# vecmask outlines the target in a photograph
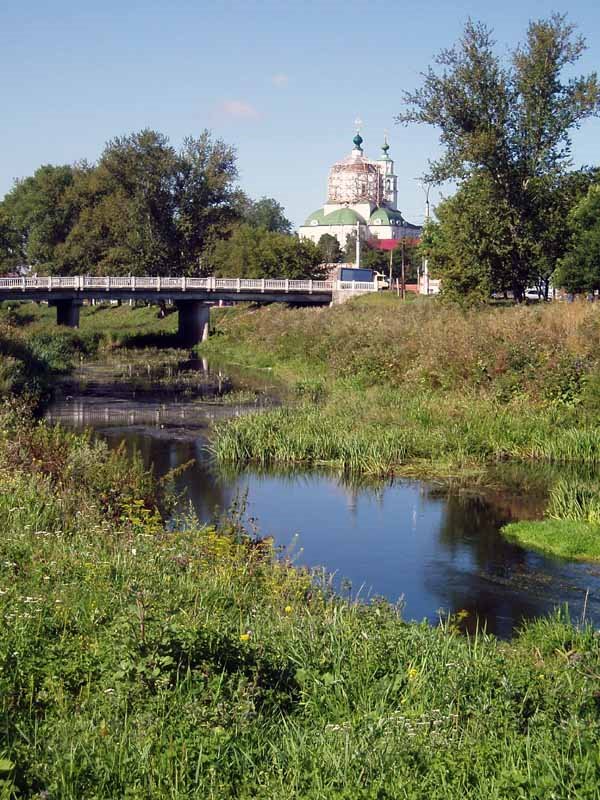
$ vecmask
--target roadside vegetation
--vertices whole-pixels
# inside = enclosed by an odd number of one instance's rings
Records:
[[[558,617],[529,624],[509,643],[481,634],[467,638],[459,632],[460,615],[438,627],[403,622],[400,609],[380,601],[358,605],[331,594],[327,583],[280,560],[270,544],[245,532],[239,510],[205,528],[189,517],[167,530],[158,511],[158,494],[164,492],[140,464],[94,440],[36,423],[14,402],[0,410],[0,612],[4,633],[0,641],[0,797],[223,797],[288,799],[429,797],[440,798],[597,796],[599,716],[596,696],[600,641],[592,629]]]

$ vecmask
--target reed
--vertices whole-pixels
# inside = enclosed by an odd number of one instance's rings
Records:
[[[589,522],[600,526],[600,488],[597,482],[586,482],[574,479],[559,480],[551,489],[547,511],[548,516],[554,519],[575,520]]]
[[[597,465],[600,460],[600,428],[590,425],[587,429],[561,428],[555,423],[556,413],[528,407],[512,409],[500,404],[462,396],[418,396],[406,400],[401,409],[386,406],[379,392],[372,391],[362,396],[331,385],[327,400],[317,405],[306,403],[241,417],[216,425],[212,449],[219,461],[233,463],[331,465],[343,470],[385,475],[400,472],[413,462],[427,462],[432,475],[439,464],[467,467],[489,465],[506,460],[554,464]]]

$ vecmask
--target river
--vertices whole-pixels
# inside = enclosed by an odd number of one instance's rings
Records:
[[[270,535],[296,564],[325,568],[337,590],[365,600],[378,596],[402,603],[404,618],[433,621],[458,613],[463,627],[472,630],[478,623],[501,637],[509,637],[523,620],[543,615],[567,603],[572,617],[579,619],[585,610],[586,618],[600,625],[600,564],[568,562],[534,553],[504,539],[499,529],[509,521],[542,516],[545,499],[541,492],[453,490],[431,481],[397,480],[374,486],[355,485],[324,471],[264,472],[249,468],[241,471],[219,469],[208,451],[212,423],[221,418],[252,412],[282,400],[282,394],[268,374],[199,361],[180,362],[181,355],[159,364],[139,354],[128,360],[121,354],[108,365],[85,364],[65,384],[47,414],[48,420],[76,429],[91,428],[114,448],[124,441],[130,452],[136,449],[158,477],[193,459],[193,463],[176,478],[176,491],[184,493],[179,512],[191,503],[200,522],[207,522],[236,503],[262,535]],[[511,483],[519,485],[518,474]]]

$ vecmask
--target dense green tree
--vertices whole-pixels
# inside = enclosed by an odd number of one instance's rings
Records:
[[[430,221],[424,231],[420,252],[428,259],[430,272],[433,277],[441,279],[443,297],[465,304],[484,301],[495,291],[506,292],[513,287],[513,276],[510,271],[511,234],[510,225],[510,209],[497,203],[489,187],[488,179],[482,174],[464,182],[453,196],[440,203],[436,209],[437,221]]]
[[[187,137],[178,158],[178,171],[176,183],[176,225],[181,255],[178,265],[181,274],[196,274],[199,269],[206,271],[200,262],[204,252],[215,241],[226,235],[229,229],[240,217],[240,203],[242,194],[237,184],[238,175],[235,149],[220,139],[213,139],[209,131],[205,129],[197,139]]]
[[[338,263],[342,260],[343,254],[342,250],[340,247],[337,237],[327,233],[321,236],[317,244],[321,261],[324,263]]]
[[[586,168],[567,173],[539,183],[537,197],[540,212],[536,215],[532,228],[534,267],[530,282],[531,286],[536,286],[543,295],[547,297],[552,275],[557,265],[566,254],[570,244],[572,229],[570,213],[573,209],[585,196],[588,190],[599,178],[599,171],[595,168]]]
[[[562,260],[554,275],[554,283],[570,292],[591,292],[595,290],[600,290],[600,183],[590,186],[586,196],[575,206],[569,217],[569,222],[571,230],[571,245],[569,251]]]
[[[154,131],[144,131],[109,141],[96,166],[81,164],[74,167],[41,167],[32,178],[18,182],[0,206],[12,229],[20,237],[22,256],[25,262],[41,271],[125,274],[197,274],[201,269],[201,254],[218,238],[227,234],[240,215],[240,192],[236,184],[237,172],[234,149],[204,131],[197,139],[187,138],[179,151],[172,147],[165,136]],[[0,258],[13,258],[6,247],[0,250]]]
[[[23,239],[22,235],[15,227],[10,215],[6,211],[0,203],[0,274],[6,273],[12,269],[23,264],[25,260],[23,249]]]
[[[292,223],[285,216],[284,209],[282,205],[273,198],[263,197],[255,202],[249,198],[245,198],[242,207],[241,215],[244,222],[254,227],[261,227],[269,231],[279,233],[291,233],[292,229]]]
[[[356,233],[347,234],[345,244],[342,253],[342,258],[343,262],[348,264],[355,263],[356,259]],[[361,256],[363,249],[364,243],[361,239]]]
[[[150,131],[144,131],[139,134],[115,139],[107,145],[97,165],[76,171],[74,182],[67,192],[68,201],[77,210],[73,224],[62,242],[58,243],[53,254],[52,271],[63,273],[83,272],[93,274],[164,274],[178,259],[175,223],[174,181],[176,176],[176,154],[163,137]]]
[[[237,217],[238,192],[235,182],[237,175],[234,150],[219,140],[213,142],[206,130],[198,139],[187,138],[178,153],[160,133],[146,131],[109,142],[96,167],[77,188],[82,199],[81,212],[61,254],[63,261],[85,263],[94,272],[119,274],[196,274],[200,270],[202,253]]]
[[[10,233],[10,245],[0,250],[1,263],[6,267],[13,266],[17,263],[28,265],[37,270],[51,270],[56,246],[65,239],[73,223],[75,211],[67,196],[67,192],[74,180],[74,168],[69,166],[55,166],[45,165],[36,170],[33,176],[17,181],[0,205],[4,226]]]
[[[514,289],[514,266],[511,260],[514,209],[499,199],[487,175],[483,171],[460,183],[456,194],[439,204],[436,210],[438,220],[429,224],[421,248],[421,254],[428,258],[431,275],[442,280],[442,294],[450,299],[466,303],[483,301],[493,292],[506,294]],[[520,277],[524,284],[537,287],[541,293],[547,296],[551,276],[559,259],[566,253],[570,236],[568,221],[569,212],[594,179],[595,170],[582,170],[557,176],[553,179],[538,180],[535,197],[540,210],[529,222],[530,258],[528,272]]]
[[[319,265],[321,260],[319,251],[316,245],[310,241],[291,235],[269,231],[262,227],[256,228],[246,223],[236,227],[229,239],[217,241],[207,259],[210,271],[219,276],[251,278],[272,278],[285,277],[294,279],[323,277]]]
[[[575,35],[574,28],[563,15],[554,14],[550,19],[529,23],[525,44],[511,51],[507,64],[495,52],[491,32],[483,25],[469,21],[458,45],[442,52],[435,60],[438,69],[429,68],[420,89],[404,95],[407,107],[397,118],[402,123],[418,122],[438,127],[444,151],[442,157],[433,163],[428,180],[439,183],[449,179],[463,181],[471,177],[483,178],[491,202],[501,210],[503,227],[508,226],[507,272],[514,298],[521,299],[527,284],[535,277],[541,263],[550,257],[544,250],[549,225],[546,221],[544,199],[553,183],[569,170],[571,149],[570,132],[589,116],[597,115],[600,109],[600,88],[595,74],[563,80],[563,72],[577,62],[585,48],[584,39]],[[483,263],[481,286],[489,282],[488,264]],[[466,283],[472,285],[472,262],[465,266],[470,273]],[[481,246],[488,254],[495,248],[488,243]]]

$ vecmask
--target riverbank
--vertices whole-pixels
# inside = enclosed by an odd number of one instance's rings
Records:
[[[238,515],[201,528],[191,518],[167,531],[157,511],[157,484],[139,464],[87,437],[49,428],[6,408],[0,414],[0,608],[4,634],[0,641],[0,700],[4,722],[0,742],[0,765],[3,796],[117,797],[296,798],[390,798],[414,796],[441,798],[513,797],[516,787],[525,797],[562,796],[595,797],[598,779],[596,754],[600,723],[594,696],[600,664],[600,640],[589,627],[578,629],[559,617],[528,624],[511,642],[459,634],[460,614],[438,627],[403,622],[400,609],[381,601],[358,605],[330,594],[327,583],[278,559],[270,544],[247,533]]]
[[[600,462],[600,374],[598,356],[600,341],[600,317],[595,308],[577,304],[462,311],[425,299],[402,305],[392,294],[362,298],[339,308],[320,310],[293,310],[277,308],[222,310],[216,317],[215,336],[200,348],[203,353],[272,370],[294,390],[300,402],[294,407],[236,419],[218,427],[214,454],[224,462],[272,464],[330,465],[346,472],[380,476],[398,475],[439,476],[484,481],[490,466],[505,461],[593,468]],[[600,504],[600,494],[590,481],[583,509],[551,512],[564,521],[561,538],[572,538],[568,547],[557,548],[556,526],[545,540],[541,526],[534,546],[559,555],[568,552],[579,558],[598,558],[593,520],[588,519],[587,503]],[[570,537],[569,520],[575,521],[586,536]],[[519,538],[523,529],[511,529],[511,536]]]
[[[276,306],[259,309],[245,305],[211,311],[215,336],[200,351],[226,361],[263,369],[283,380],[295,397],[294,408],[278,409],[264,415],[246,416],[217,427],[214,451],[222,463],[300,466],[324,465],[355,476],[385,479],[392,475],[425,478],[436,476],[457,483],[486,483],[492,465],[509,461],[594,469],[600,459],[600,327],[598,310],[587,303],[462,311],[441,306],[433,299],[422,298],[403,304],[392,294],[382,292],[337,308],[292,310]],[[53,309],[33,304],[4,305],[0,317],[11,338],[24,346],[50,376],[66,373],[84,359],[131,348],[153,355],[143,347],[157,345],[157,356],[176,343],[176,314],[159,319],[156,307],[96,306],[83,308],[80,331],[56,329]],[[577,521],[588,533],[578,542],[592,541],[595,529],[586,509],[572,508],[557,519]],[[559,556],[554,537],[536,537],[536,547]],[[600,494],[593,484],[584,503],[600,504]],[[576,551],[576,558],[597,558],[595,547]],[[568,521],[561,529],[568,534]]]

